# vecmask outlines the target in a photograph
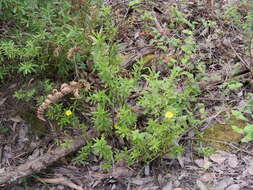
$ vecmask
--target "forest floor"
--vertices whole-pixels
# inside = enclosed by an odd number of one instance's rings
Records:
[[[39,173],[35,173],[16,182],[0,185],[0,189],[11,190],[23,190],[27,189],[42,190],[54,189],[59,190],[75,189],[80,190],[84,189],[129,190],[228,190],[253,190],[253,145],[251,141],[244,143],[240,142],[241,135],[232,130],[231,125],[245,125],[245,121],[239,121],[231,116],[230,110],[243,107],[250,101],[249,95],[252,91],[252,74],[248,64],[252,63],[251,57],[245,55],[247,38],[244,33],[228,20],[219,18],[218,14],[226,11],[230,5],[237,1],[213,1],[213,5],[189,1],[180,8],[195,21],[205,20],[207,22],[195,30],[194,37],[200,47],[198,51],[198,59],[204,60],[208,63],[203,74],[208,80],[199,82],[202,94],[198,97],[199,106],[205,105],[205,115],[202,119],[201,125],[197,130],[204,133],[198,135],[194,127],[190,128],[180,139],[180,143],[184,144],[185,150],[183,154],[175,159],[167,156],[160,157],[147,164],[135,167],[115,166],[111,172],[106,173],[100,169],[100,160],[94,156],[91,163],[83,165],[75,164],[69,161],[76,153],[70,154],[62,158]],[[114,20],[118,27],[118,37],[121,55],[125,60],[123,66],[127,71],[139,58],[148,59],[149,66],[166,75],[167,69],[162,64],[158,64],[160,59],[168,60],[175,56],[180,56],[180,52],[168,48],[164,54],[163,47],[167,39],[173,35],[177,35],[177,31],[170,31],[166,29],[168,19],[171,15],[168,8],[177,3],[169,0],[158,0],[152,6],[144,1],[133,6],[129,6],[129,1],[118,1],[107,1],[112,7]],[[57,134],[49,132],[50,123],[41,122],[38,126],[42,127],[38,129],[32,128],[34,120],[26,119],[20,114],[30,110],[29,106],[17,99],[13,95],[23,82],[22,79],[10,81],[0,87],[0,149],[0,174],[5,172],[4,167],[18,166],[26,161],[35,159],[54,148],[53,139],[58,138]],[[144,10],[152,15],[144,15],[154,20],[143,21]],[[253,116],[245,114],[250,124],[253,120]],[[239,88],[234,87],[239,84]]]

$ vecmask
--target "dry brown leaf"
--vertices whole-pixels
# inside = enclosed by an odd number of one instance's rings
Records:
[[[233,183],[233,178],[229,177],[225,177],[224,179],[218,182],[218,184],[216,184],[215,189],[216,190],[225,190],[226,188],[227,187],[231,184]]]
[[[228,159],[228,165],[232,168],[233,168],[237,167],[238,163],[238,160],[236,156],[235,155],[231,155]]]
[[[172,182],[168,182],[162,189],[163,190],[172,190]]]
[[[208,169],[212,164],[207,157],[204,157],[204,159],[198,159],[194,161],[200,168]]]
[[[17,116],[10,117],[10,120],[14,122],[19,123],[23,121],[23,120],[20,115],[15,115]]]
[[[211,155],[210,158],[213,162],[215,162],[219,164],[221,164],[228,158],[226,157],[225,156],[220,154],[221,153],[215,153]]]
[[[113,168],[112,175],[112,177],[117,178],[115,179],[122,177],[127,177],[125,178],[130,177],[133,175],[133,171],[132,171],[129,169],[125,167],[115,167],[117,168]]]
[[[0,101],[0,106],[4,104],[7,99],[8,98],[1,98]]]
[[[247,173],[252,176],[253,176],[253,165],[249,165],[251,166],[247,167]]]
[[[200,179],[202,180],[200,181],[207,182],[212,182],[213,181],[215,177],[215,173],[206,173],[202,175],[201,175]]]
[[[137,185],[144,185],[154,180],[152,177],[140,178],[139,177],[131,179],[131,183]]]

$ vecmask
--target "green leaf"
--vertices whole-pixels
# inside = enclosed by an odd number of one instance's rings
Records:
[[[245,136],[245,137],[241,139],[241,142],[248,142],[252,140],[253,140],[253,137],[249,135]]]
[[[231,111],[232,115],[236,117],[236,119],[246,121],[248,121],[248,119],[243,115],[241,111],[235,110],[233,110]]]
[[[141,3],[141,0],[133,0],[129,2],[128,6],[130,7],[135,6]]]
[[[247,124],[244,129],[244,132],[247,134],[253,134],[253,124]]]
[[[192,35],[194,33],[190,30],[183,30],[182,33],[190,35]]]
[[[241,134],[244,134],[244,130],[243,129],[236,126],[231,126],[234,131]]]

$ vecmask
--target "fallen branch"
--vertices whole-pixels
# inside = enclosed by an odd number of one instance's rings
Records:
[[[40,172],[43,169],[47,168],[47,167],[61,158],[75,151],[85,144],[86,141],[90,139],[95,137],[95,135],[91,133],[86,136],[88,137],[76,137],[72,139],[71,138],[72,142],[71,146],[67,147],[61,146],[56,147],[55,149],[51,151],[46,153],[40,157],[33,160],[28,160],[23,164],[20,165],[16,167],[10,167],[1,169],[0,178],[0,184],[9,183],[16,181],[21,178],[26,177],[32,174]]]

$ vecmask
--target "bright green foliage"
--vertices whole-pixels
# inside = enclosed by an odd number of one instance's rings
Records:
[[[6,25],[5,40],[1,40],[0,45],[0,81],[12,73],[17,71],[25,76],[36,73],[39,74],[46,71],[49,72],[48,74],[57,72],[59,77],[65,78],[71,76],[75,67],[82,67],[83,63],[87,60],[90,49],[90,36],[97,28],[102,27],[107,31],[108,37],[112,36],[115,29],[109,25],[110,20],[108,16],[111,8],[101,8],[102,1],[98,0],[88,0],[84,3],[79,5],[66,0],[41,1],[43,0],[30,1],[8,0],[4,1],[0,0],[0,23],[14,23],[11,25]]]
[[[19,72],[23,74],[24,76],[29,74],[37,72],[36,71],[36,69],[37,65],[32,63],[33,62],[28,62],[30,61],[22,63],[21,63],[19,68],[18,71]]]
[[[22,90],[22,89],[18,91],[15,92],[13,96],[17,98],[18,99],[23,100],[27,102],[30,102],[32,99],[33,101],[34,95],[35,97],[36,89],[34,88],[30,90]]]
[[[79,123],[78,119],[75,115],[71,110],[72,109],[64,109],[62,104],[56,104],[54,105],[49,107],[48,111],[47,111],[46,115],[48,118],[48,119],[57,121],[58,125],[62,128],[62,127],[78,125]]]
[[[187,18],[187,15],[182,12],[177,8],[179,7],[170,7],[171,19],[171,27],[177,27],[182,24],[184,24],[191,28],[192,29],[196,28],[195,27],[194,24],[190,22]]]
[[[250,94],[246,103],[244,107],[239,110],[233,110],[231,111],[233,116],[238,120],[241,120],[246,122],[246,124],[244,128],[232,125],[233,130],[243,135],[244,137],[240,140],[243,142],[248,142],[253,140],[253,125],[249,120],[249,119],[244,116],[244,114],[248,114],[252,115],[252,107],[253,105],[252,94]]]
[[[141,2],[141,0],[131,0],[128,4],[129,7],[132,7],[140,4]]]
[[[49,120],[54,120],[63,130],[77,126],[85,126],[85,121],[78,117],[88,110],[86,117],[100,136],[91,140],[79,151],[79,155],[73,161],[82,163],[88,160],[90,154],[95,154],[104,162],[103,167],[108,170],[115,161],[124,160],[130,164],[149,162],[162,155],[167,154],[175,157],[185,149],[178,140],[187,130],[191,126],[196,126],[199,122],[194,115],[197,108],[201,116],[206,115],[205,104],[196,104],[196,97],[200,92],[196,80],[201,80],[205,73],[206,63],[199,60],[203,58],[197,54],[200,48],[195,37],[195,28],[201,25],[215,29],[216,22],[201,20],[197,23],[188,18],[187,14],[180,11],[177,6],[170,8],[170,16],[168,20],[168,25],[164,25],[164,31],[159,31],[157,27],[153,28],[154,38],[149,42],[166,53],[175,50],[175,54],[171,56],[166,60],[159,60],[168,69],[164,75],[158,72],[154,65],[145,62],[144,58],[139,60],[128,70],[121,67],[123,61],[119,55],[119,46],[115,41],[117,30],[111,19],[111,8],[102,6],[101,1],[88,0],[79,7],[67,0],[39,1],[27,1],[9,0],[0,1],[4,14],[0,17],[0,21],[12,20],[15,24],[8,27],[8,34],[13,37],[7,37],[0,42],[0,80],[16,71],[23,76],[32,76],[42,74],[58,76],[66,81],[78,78],[78,72],[84,69],[87,74],[92,72],[97,76],[90,91],[85,94],[81,100],[72,101],[68,96],[64,97],[64,101],[70,101],[65,103],[52,104],[47,111],[46,115]],[[238,24],[242,24],[241,19],[245,20],[243,27],[248,34],[252,31],[252,11],[243,17],[235,7],[226,13],[237,20]],[[233,128],[246,136],[242,141],[248,141],[253,138],[252,125],[248,124],[244,129]],[[19,91],[14,95],[18,98],[30,101],[34,98],[36,92],[32,91]],[[233,91],[240,89],[243,84],[238,81],[229,81],[220,87]],[[243,113],[251,113],[250,107],[245,107],[245,109],[232,111],[233,115],[239,119],[247,121]],[[51,92],[55,85],[49,81],[45,81],[42,93],[46,95]],[[146,11],[142,18],[154,22],[151,12]],[[199,153],[207,155],[212,152],[209,148],[198,148]],[[130,1],[129,6],[137,9],[142,1]],[[45,97],[36,98],[40,104]],[[167,34],[166,31],[176,31],[173,35]],[[111,143],[112,137],[115,142],[120,141],[117,145]],[[138,94],[136,98],[131,97],[132,93]],[[67,141],[63,143],[67,146],[71,143]],[[87,103],[92,109],[83,106]],[[21,32],[16,32],[17,27]]]
[[[98,138],[93,141],[95,141],[93,145],[92,146],[92,147],[95,152],[96,155],[97,153],[100,157],[100,158],[104,160],[106,162],[101,166],[105,169],[109,169],[111,168],[110,165],[113,160],[113,154],[111,146],[107,144],[107,142],[103,136],[99,139]]]
[[[40,105],[45,99],[45,97],[40,95],[42,94],[40,93],[46,94],[51,93],[52,89],[55,88],[56,84],[51,81],[47,79],[42,81],[36,81],[32,86],[27,86],[25,85],[23,86],[18,90],[14,92],[13,96],[18,99],[27,102],[33,103],[37,105]]]
[[[141,161],[149,161],[162,154],[169,153],[176,155],[183,151],[183,148],[174,143],[179,136],[187,129],[189,125],[194,125],[198,122],[192,115],[191,106],[190,102],[195,100],[193,96],[198,94],[198,88],[195,84],[192,74],[182,70],[178,67],[173,67],[169,76],[165,78],[161,78],[159,73],[145,67],[144,62],[141,60],[134,65],[132,73],[132,78],[123,77],[120,72],[120,67],[121,61],[117,55],[117,46],[105,42],[105,36],[104,31],[94,34],[92,52],[94,63],[94,69],[98,74],[102,82],[103,89],[92,94],[88,98],[92,103],[96,105],[96,111],[92,113],[93,117],[94,127],[99,131],[108,136],[115,132],[119,137],[130,143],[130,147],[122,147],[122,149],[111,155],[109,148],[102,151],[117,159],[122,159],[131,164]],[[144,108],[142,114],[146,115],[147,121],[146,126],[139,126],[137,113],[132,110],[130,105],[126,101],[129,96],[131,91],[139,88],[138,84],[141,80],[145,80],[150,85],[141,91],[141,97],[136,101],[137,105]],[[187,78],[184,90],[177,90],[177,85]],[[169,111],[173,114],[173,118],[167,118],[165,114]],[[105,143],[105,139],[103,138],[96,142]],[[141,74],[145,70],[147,74]],[[116,116],[114,113],[116,110]]]
[[[88,141],[85,146],[83,146],[79,152],[77,153],[79,153],[78,156],[73,159],[73,162],[78,163],[82,163],[87,162],[90,155],[92,151],[92,149],[93,143],[90,141]]]
[[[236,126],[232,126],[233,130],[234,130],[239,133],[244,135],[244,137],[240,140],[243,142],[248,142],[253,140],[253,124],[247,124],[244,128],[240,128]]]
[[[213,148],[209,147],[198,147],[200,148],[196,148],[197,152],[202,156],[202,155],[207,156],[212,156],[210,155],[214,154],[215,150]]]
[[[236,117],[236,119],[241,120],[247,121],[249,120],[245,117],[241,111],[233,110],[231,111],[232,115]]]
[[[175,64],[177,61],[181,64],[186,65],[190,62],[191,55],[195,53],[197,47],[193,37],[193,24],[187,21],[185,15],[178,12],[178,10],[174,10],[174,17],[172,22],[178,26],[186,25],[189,28],[182,31],[183,38],[172,37],[168,39],[169,45],[182,50],[183,54],[180,59],[176,60],[170,64],[170,71],[166,77],[162,75],[158,72],[146,65],[145,61],[141,59],[134,64],[131,70],[131,75],[125,76],[121,67],[122,61],[118,53],[118,46],[114,41],[114,37],[116,33],[115,26],[109,22],[110,8],[104,7],[98,15],[100,19],[93,21],[86,13],[78,12],[75,18],[70,21],[69,11],[72,5],[62,0],[59,5],[62,9],[57,12],[46,7],[43,10],[43,15],[48,15],[43,17],[42,23],[46,22],[48,28],[52,27],[49,35],[47,30],[40,34],[40,39],[42,35],[54,45],[53,49],[48,48],[49,54],[47,58],[38,55],[43,52],[44,45],[36,46],[38,40],[25,46],[27,49],[26,57],[16,68],[24,75],[37,72],[39,68],[43,68],[40,64],[34,63],[31,59],[42,59],[41,64],[48,68],[57,66],[59,74],[66,77],[68,72],[73,71],[74,67],[81,68],[85,68],[84,62],[88,59],[93,62],[93,70],[98,76],[100,80],[100,87],[94,91],[90,91],[84,98],[92,104],[96,108],[91,114],[91,120],[95,129],[102,135],[99,138],[92,140],[80,150],[79,155],[73,160],[77,162],[83,162],[87,160],[90,153],[95,153],[105,161],[103,165],[104,169],[109,169],[111,164],[115,161],[124,160],[130,164],[134,164],[138,162],[148,162],[161,155],[168,153],[175,156],[181,153],[184,148],[177,143],[178,138],[190,125],[196,125],[198,122],[193,115],[192,103],[199,91],[193,75]],[[50,107],[46,113],[47,119],[54,120],[63,128],[82,125],[78,118],[73,112],[83,111],[79,103],[76,100],[70,108],[62,104],[55,104]],[[136,106],[141,108],[139,112],[133,109],[132,105],[128,103],[128,99],[133,91],[140,91],[140,96],[135,101]],[[109,138],[121,139],[126,144],[119,147],[109,146]],[[86,46],[72,56],[69,49],[79,46]],[[19,50],[14,42],[9,44],[9,49],[13,49],[18,52]],[[49,83],[45,83],[47,94],[54,87]],[[7,59],[15,59],[16,53],[12,53],[13,51],[8,50],[10,55]],[[162,42],[162,46],[166,46],[164,38],[161,36],[156,38]],[[140,90],[140,84],[145,82],[149,85]],[[88,20],[85,24],[81,24],[80,19]],[[140,113],[145,121],[139,121]],[[183,84],[183,89],[178,88],[178,84]],[[95,30],[95,26],[99,26],[100,30]],[[33,54],[39,56],[30,58]],[[65,113],[71,110],[71,114]],[[32,63],[23,65],[21,63]],[[61,26],[57,24],[61,21]],[[50,3],[46,6],[52,6]]]
[[[108,111],[106,111],[104,106],[100,104],[98,104],[97,109],[97,111],[95,112],[93,112],[94,126],[97,130],[103,132],[103,131],[106,132],[110,132],[112,129],[112,121],[109,115]]]

